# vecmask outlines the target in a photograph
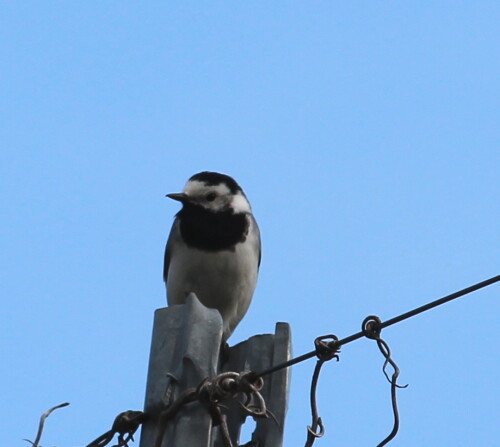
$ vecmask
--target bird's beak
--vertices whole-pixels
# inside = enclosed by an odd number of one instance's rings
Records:
[[[170,193],[165,196],[167,197],[180,202],[183,203],[189,200],[187,194],[183,193]]]

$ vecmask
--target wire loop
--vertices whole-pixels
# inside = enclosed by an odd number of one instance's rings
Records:
[[[338,361],[339,359],[338,353],[340,352],[340,346],[337,345],[338,337],[332,334],[317,337],[314,341],[315,349],[315,353],[318,359],[325,361],[328,361],[334,358]]]
[[[211,379],[206,378],[195,388],[186,389],[174,402],[159,415],[159,428],[156,440],[155,447],[161,447],[168,420],[173,418],[184,405],[197,400],[206,407],[210,414],[214,426],[219,426],[225,447],[234,447],[229,435],[226,417],[221,410],[223,402],[235,399],[241,394],[244,398],[244,402],[238,402],[241,409],[248,415],[254,418],[266,418],[271,417],[277,422],[273,414],[267,409],[265,401],[260,392],[264,385],[264,379],[258,376],[252,371],[245,371],[240,373],[234,372],[224,372]]]
[[[374,315],[370,315],[364,319],[362,323],[362,331],[365,336],[370,339],[377,340],[380,336],[382,328],[381,326],[382,322],[378,316]]]
[[[325,431],[324,425],[323,425],[321,417],[318,417],[313,425],[313,427],[309,426],[307,426],[308,435],[309,434],[315,438],[320,438],[324,435]],[[318,433],[317,431],[318,427],[320,431]]]

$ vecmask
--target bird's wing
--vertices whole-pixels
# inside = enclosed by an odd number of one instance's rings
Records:
[[[178,222],[177,218],[173,224],[166,244],[164,256],[163,275],[164,282],[167,282],[168,272],[169,268],[170,260],[172,256],[173,242],[174,237],[178,237],[179,231]]]
[[[261,244],[260,231],[257,223],[253,215],[250,215],[250,218],[255,229],[256,235],[254,246],[254,248],[258,255],[258,267],[260,267],[262,253],[261,248]]]

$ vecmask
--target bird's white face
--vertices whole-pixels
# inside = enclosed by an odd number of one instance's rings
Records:
[[[189,198],[191,202],[204,208],[215,212],[224,210],[231,209],[236,213],[244,213],[251,212],[251,208],[249,203],[244,194],[240,190],[233,194],[228,186],[224,183],[220,183],[216,185],[208,185],[204,182],[196,180],[189,180],[183,191]]]

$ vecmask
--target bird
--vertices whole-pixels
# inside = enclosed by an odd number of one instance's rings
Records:
[[[261,244],[260,231],[247,198],[239,184],[231,176],[217,172],[203,171],[190,177],[181,193],[172,193],[165,196],[182,203],[182,208],[175,216],[165,249],[163,276],[166,285],[167,301],[169,305],[184,304],[188,295],[193,292],[206,307],[218,310],[223,320],[222,341],[226,342],[248,310],[256,286],[261,258]]]

